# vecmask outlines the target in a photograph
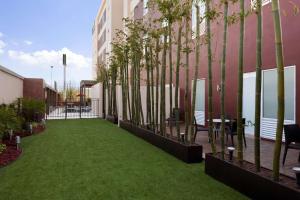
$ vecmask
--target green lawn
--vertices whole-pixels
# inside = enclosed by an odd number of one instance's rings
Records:
[[[22,140],[23,154],[18,160],[7,167],[0,169],[0,199],[7,200],[58,200],[62,199],[81,200],[138,199],[161,199],[165,200],[186,199],[244,199],[244,196],[204,174],[204,164],[186,164],[180,161],[157,148],[107,122],[100,120],[62,120],[58,121],[48,121],[47,129],[43,134],[30,137]]]

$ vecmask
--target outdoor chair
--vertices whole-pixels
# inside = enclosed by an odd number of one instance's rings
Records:
[[[195,141],[197,134],[199,131],[202,132],[200,131],[207,132],[210,130],[204,126],[199,124],[197,121],[196,117],[194,115],[194,127],[195,125],[194,131],[195,129],[194,137],[194,141]]]
[[[237,121],[235,118],[231,123],[226,132],[227,144],[228,142],[228,137],[230,134],[232,146],[234,146],[234,136],[238,135],[237,134]],[[245,147],[247,147],[245,135],[245,126],[246,120],[244,117],[242,120],[242,124],[243,128],[242,135],[244,142]]]
[[[288,149],[295,149],[300,150],[300,128],[297,124],[294,124],[290,125],[284,125],[285,142],[285,146],[283,158],[282,165],[286,164],[285,163],[287,153]],[[298,162],[300,162],[300,155],[299,153]]]
[[[182,110],[179,110],[179,121],[176,121],[176,111],[174,107],[172,114],[171,112],[171,116],[168,118],[166,120],[168,126],[176,126],[177,123],[182,123],[181,118],[180,120],[181,113],[182,115]]]

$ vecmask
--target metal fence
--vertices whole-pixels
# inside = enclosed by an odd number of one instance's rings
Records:
[[[100,107],[99,103],[100,103],[99,99],[92,99],[88,101],[80,103],[80,101],[78,102],[59,102],[58,101],[56,105],[47,105],[47,111],[46,118],[47,120],[56,119],[71,119],[92,118],[96,118],[100,117]]]

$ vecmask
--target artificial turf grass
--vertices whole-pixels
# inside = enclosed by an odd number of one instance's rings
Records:
[[[226,199],[242,199],[246,197],[204,174],[204,164],[186,164],[155,147],[117,127],[106,121],[95,119],[87,120],[66,120],[48,121],[46,130],[43,134],[30,137],[22,140],[23,154],[20,159],[8,167],[0,169],[0,199],[24,200],[47,199],[51,200],[68,199],[72,200],[113,199]]]

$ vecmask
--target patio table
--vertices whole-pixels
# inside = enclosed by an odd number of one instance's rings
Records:
[[[213,124],[213,131],[215,135],[215,139],[220,131],[221,123],[222,123],[222,119],[214,119],[212,120]],[[225,124],[227,124],[231,122],[231,120],[227,119],[225,119]],[[207,121],[209,122],[209,118]]]

